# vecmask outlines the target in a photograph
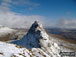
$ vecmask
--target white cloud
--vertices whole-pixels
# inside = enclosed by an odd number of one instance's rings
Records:
[[[46,19],[43,16],[39,16],[39,15],[24,16],[24,15],[20,15],[20,14],[13,12],[10,11],[11,10],[9,6],[11,6],[11,4],[9,4],[11,2],[11,3],[15,3],[12,0],[2,0],[1,5],[0,5],[0,25],[3,25],[3,26],[13,27],[13,28],[16,28],[17,27],[17,28],[27,28],[27,27],[30,27],[31,25],[36,20],[40,21],[41,23],[44,24],[44,20]],[[28,2],[24,2],[25,4],[27,4],[27,5],[34,5],[33,3],[30,2],[30,0],[24,0]],[[17,0],[16,4],[18,2],[18,5],[19,3],[23,3],[23,1],[22,0]],[[37,4],[35,6],[37,6]],[[19,1],[19,2],[18,1]]]
[[[5,2],[1,3],[1,6],[10,7],[11,5]]]
[[[0,7],[1,8],[0,11],[0,25],[11,27],[16,28],[29,28],[33,22],[37,20],[41,22],[39,23],[41,23],[46,27],[50,26],[51,22],[50,24],[50,20],[45,20],[47,19],[43,16],[37,15],[32,15],[28,16],[22,15],[18,13],[12,12],[11,13],[10,8],[6,7]],[[48,23],[49,21],[49,25]]]
[[[24,6],[22,5],[27,6],[31,6],[36,7],[40,5],[39,3],[33,2],[30,0],[15,0],[11,2],[16,5],[21,5]]]
[[[30,26],[31,26],[32,23],[36,20],[40,21],[43,25],[44,24],[44,20],[45,20],[43,16],[35,15],[27,16],[19,15],[15,13],[11,12],[7,12],[5,13],[0,13],[0,25],[9,26],[7,27],[12,27],[17,28],[15,27],[20,28],[26,28]]]
[[[12,2],[12,0],[1,0],[4,2]]]
[[[18,13],[12,12],[11,13],[10,8],[6,7],[0,7],[0,25],[11,27],[16,28],[26,28],[30,27],[33,22],[37,20],[41,22],[39,23],[41,23],[46,26],[45,27],[49,26],[48,25],[44,23],[46,23],[46,20],[44,16],[36,15],[32,15],[28,16],[22,15]]]
[[[29,0],[14,0],[16,1],[10,0],[1,0],[4,2],[1,2],[0,7],[0,25],[2,25],[10,27],[14,27],[15,29],[15,27],[20,28],[26,28],[30,27],[32,23],[36,20],[40,21],[40,23],[41,23],[46,27],[55,27],[68,28],[76,28],[76,19],[69,19],[71,20],[67,19],[62,19],[58,22],[59,21],[56,22],[49,19],[49,20],[43,16],[37,15],[32,15],[28,16],[20,15],[19,13],[11,12],[10,6],[11,7],[13,6],[9,3],[11,3],[15,5],[19,5],[19,3],[22,7],[23,5],[26,6],[30,6],[28,9],[30,10],[35,9],[31,7],[38,7],[40,4],[32,2]],[[70,14],[72,12],[67,12],[67,14]]]
[[[35,2],[34,1],[32,2],[31,0],[1,0],[0,6],[3,6],[3,7],[8,7],[9,9],[11,6],[12,8],[17,8],[17,7],[14,7],[14,6],[24,7],[28,9],[31,10],[31,9],[34,9],[41,5],[39,3]],[[13,5],[15,5],[13,6]]]
[[[2,13],[6,12],[10,10],[10,8],[4,6],[0,6],[0,13]]]
[[[76,19],[63,19],[59,20],[59,21],[57,25],[58,27],[65,28],[76,28]]]

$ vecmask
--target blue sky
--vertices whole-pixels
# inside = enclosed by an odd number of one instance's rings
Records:
[[[13,7],[11,7],[11,11],[13,11],[21,14],[24,14],[24,15],[41,15],[41,16],[44,16],[47,17],[49,19],[51,18],[51,19],[60,19],[60,18],[76,18],[76,4],[75,4],[74,0],[33,0],[30,2],[39,4],[38,6],[35,7],[35,6],[31,6],[31,5],[25,5],[24,3],[23,5],[19,4],[18,5],[13,5]],[[26,2],[25,0],[23,0],[23,2]],[[13,8],[14,7],[14,8]],[[30,8],[30,9],[29,9]]]
[[[41,16],[45,17],[46,20],[44,20],[48,22],[47,20],[48,20],[52,23],[50,24],[57,23],[58,23],[59,20],[62,19],[60,20],[65,19],[70,20],[68,19],[75,20],[76,18],[76,0],[0,0],[0,6],[1,8],[4,7],[2,10],[6,11],[6,12],[10,11],[10,12],[19,14],[25,16],[30,16],[35,15],[33,16],[37,15],[35,16]],[[7,11],[6,10],[7,8]]]

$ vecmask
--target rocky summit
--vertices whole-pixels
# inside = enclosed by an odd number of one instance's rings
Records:
[[[24,47],[32,50],[34,48],[39,51],[38,49],[42,50],[44,52],[50,56],[51,57],[60,57],[59,53],[60,51],[60,49],[56,43],[48,39],[50,38],[46,32],[43,28],[41,24],[38,23],[40,22],[35,21],[30,28],[26,35],[20,40],[13,41],[12,43],[19,45],[24,46]]]
[[[31,27],[25,36],[20,40],[15,41],[12,43],[16,43],[15,44],[23,46],[27,48],[41,48],[41,46],[45,46],[49,45],[48,41],[49,43],[49,37],[43,28],[41,24],[38,23],[40,22],[35,21],[32,25]]]

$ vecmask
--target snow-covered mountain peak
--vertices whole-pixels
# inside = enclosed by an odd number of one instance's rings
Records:
[[[51,57],[60,57],[59,53],[60,51],[60,49],[58,45],[54,42],[49,39],[50,38],[46,32],[43,28],[41,24],[39,22],[35,21],[30,28],[26,35],[20,40],[13,41],[12,43],[23,46],[32,50],[34,48],[35,48],[37,52],[39,48],[41,50],[43,51]],[[40,55],[39,57],[41,57]],[[33,50],[33,52],[34,52],[34,51]]]
[[[36,47],[38,47],[42,45],[42,40],[44,42],[48,42],[49,38],[49,37],[45,30],[43,29],[42,24],[38,23],[40,22],[35,21],[32,25],[28,32],[26,36],[28,37],[26,38],[29,38],[31,40],[30,43],[35,46]],[[37,46],[34,45],[39,45]],[[33,41],[32,42],[32,40],[33,40]],[[35,43],[37,44],[34,44]]]
[[[48,36],[42,25],[43,24],[38,23],[40,22],[35,21],[32,25],[27,34],[27,35],[30,34],[34,34],[34,37],[36,34],[36,37],[41,38],[48,38]]]
[[[39,22],[35,21],[30,28],[26,35],[20,40],[14,41],[13,43],[24,46],[28,48],[40,48],[41,46],[42,45],[43,45],[42,41],[46,43],[49,42],[49,37],[45,31],[42,26]]]
[[[42,26],[42,24],[41,24],[37,21],[35,21],[30,28],[28,32],[33,33],[37,32],[37,30],[41,31],[44,30]]]

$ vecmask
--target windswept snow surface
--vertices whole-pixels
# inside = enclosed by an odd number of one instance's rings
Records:
[[[24,48],[21,47],[16,45],[3,42],[0,42],[0,57],[59,57],[54,55],[53,56],[49,54],[45,49],[45,51],[39,48],[32,48],[31,50]],[[50,52],[52,53],[51,50]]]

